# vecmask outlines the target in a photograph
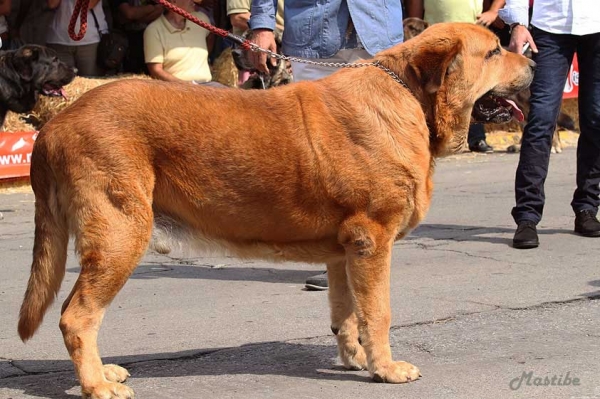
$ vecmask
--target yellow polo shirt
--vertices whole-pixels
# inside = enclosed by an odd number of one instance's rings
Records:
[[[445,22],[464,22],[475,23],[478,15],[482,13],[483,4],[483,0],[424,0],[424,20],[430,24]]]
[[[176,29],[163,15],[148,25],[144,33],[144,54],[146,63],[158,63],[163,64],[163,69],[181,80],[188,81],[208,82],[212,80],[208,59],[207,41],[208,31],[190,21],[186,21],[183,29]],[[194,16],[203,21],[210,22],[208,17],[203,12],[194,12]]]

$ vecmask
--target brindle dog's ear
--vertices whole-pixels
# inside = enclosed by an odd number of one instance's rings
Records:
[[[438,42],[425,48],[421,48],[413,53],[409,66],[427,93],[436,93],[442,85],[446,76],[456,70],[462,60],[461,56],[462,44],[459,40],[440,39]]]
[[[39,56],[39,50],[24,46],[17,50],[13,57],[13,60],[12,60],[15,71],[18,73],[22,80],[29,82],[33,77],[33,66],[34,62],[38,60]]]

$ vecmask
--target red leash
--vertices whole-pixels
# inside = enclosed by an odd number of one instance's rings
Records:
[[[85,35],[87,28],[87,17],[89,6],[89,0],[76,0],[73,13],[71,17],[70,22],[68,28],[68,33],[71,39],[75,41],[81,40]],[[75,27],[77,20],[80,16],[81,21],[79,33],[75,34]]]
[[[239,43],[242,48],[246,50],[250,50],[254,47],[252,42],[247,39],[244,39],[225,30],[216,27],[199,19],[191,14],[165,0],[155,0],[164,7],[180,15],[194,23],[213,33],[223,37],[229,38]],[[81,40],[85,35],[87,28],[87,14],[89,7],[89,0],[76,0],[75,6],[68,29],[68,33],[72,40],[77,41]],[[75,26],[78,18],[81,19],[80,29],[79,33],[75,34]]]

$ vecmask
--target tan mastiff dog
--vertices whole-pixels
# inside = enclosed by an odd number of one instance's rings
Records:
[[[87,93],[48,123],[39,134],[32,156],[31,181],[35,196],[35,238],[31,275],[21,310],[18,330],[23,341],[33,337],[64,278],[68,238],[73,235],[81,267],[80,275],[62,308],[60,326],[85,398],[131,398],[134,391],[122,383],[129,373],[117,365],[103,365],[97,347],[97,335],[105,311],[148,249],[155,221],[197,241],[244,258],[327,263],[331,322],[344,366],[353,369],[367,369],[374,380],[397,384],[418,379],[420,370],[407,362],[392,360],[389,342],[390,316],[390,261],[393,242],[403,237],[423,219],[430,205],[435,158],[462,150],[473,110],[478,119],[508,120],[514,110],[502,99],[529,86],[535,65],[525,57],[503,50],[493,32],[473,24],[438,24],[411,40],[375,55],[374,60],[383,65],[343,69],[322,80],[293,84],[265,91],[243,91],[146,80],[125,80],[101,86]],[[154,248],[166,250],[161,238]]]

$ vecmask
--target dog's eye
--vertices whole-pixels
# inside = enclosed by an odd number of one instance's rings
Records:
[[[495,48],[495,49],[488,52],[485,58],[488,59],[495,55],[499,55],[501,52],[501,48],[499,46]]]

